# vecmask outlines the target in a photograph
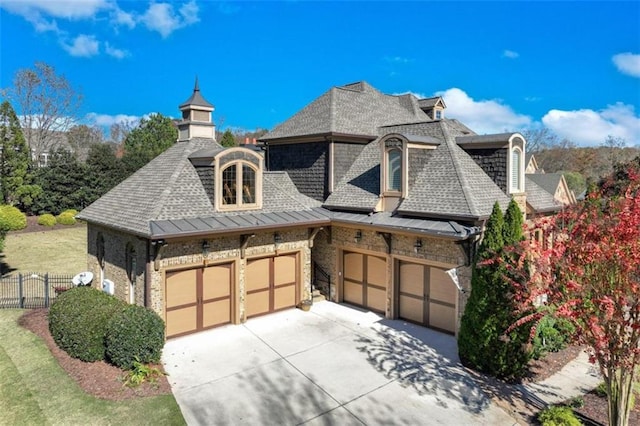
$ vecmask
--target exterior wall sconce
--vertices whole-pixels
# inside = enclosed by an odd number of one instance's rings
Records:
[[[355,243],[360,243],[362,239],[362,232],[361,230],[357,230],[355,234],[355,235],[354,239]]]
[[[210,246],[209,242],[207,240],[203,240],[202,245],[202,255],[206,257],[207,256],[209,252]]]
[[[417,238],[414,245],[414,252],[417,253],[421,250],[423,246],[422,241],[420,238]]]
[[[283,239],[280,233],[274,233],[274,242],[275,244],[279,244],[282,243]]]

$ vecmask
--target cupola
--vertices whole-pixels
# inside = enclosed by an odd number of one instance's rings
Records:
[[[201,95],[199,87],[198,78],[196,77],[194,89],[191,97],[181,104],[179,107],[182,113],[182,119],[178,124],[178,142],[183,141],[187,141],[197,137],[202,138],[208,138],[215,141],[215,126],[212,119],[212,113],[215,107],[210,103]]]

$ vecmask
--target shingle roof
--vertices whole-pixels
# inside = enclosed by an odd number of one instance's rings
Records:
[[[502,133],[498,134],[478,135],[468,135],[460,136],[456,137],[456,142],[460,145],[487,144],[485,143],[508,143],[509,139],[517,133]]]
[[[204,99],[200,92],[198,80],[196,77],[194,89],[192,94],[186,101],[179,105],[179,108],[182,109],[190,105],[200,106],[208,108],[213,108],[213,105]]]
[[[431,120],[419,107],[417,98],[411,94],[397,96],[383,94],[365,82],[360,82],[340,87],[334,87],[312,102],[286,121],[262,137],[261,141],[300,136],[326,134],[330,133],[370,137],[372,140],[377,135],[379,126],[383,125],[407,123]]]
[[[526,200],[533,210],[538,213],[553,212],[561,210],[562,205],[555,200],[553,195],[538,185],[535,181],[530,178],[533,176],[543,176],[541,175],[526,174],[525,179],[525,185],[527,196]]]
[[[536,173],[534,174],[528,174],[525,176],[534,182],[543,189],[549,193],[554,196],[563,176],[561,173]]]
[[[299,193],[285,172],[263,172],[263,206],[261,210],[253,211],[215,212],[211,199],[196,169],[189,159],[189,155],[211,149],[216,150],[221,147],[211,139],[195,138],[189,141],[177,143],[85,209],[79,215],[80,219],[143,236],[152,236],[151,223],[155,221],[165,221],[212,218],[292,211],[305,211],[319,207],[320,203]]]

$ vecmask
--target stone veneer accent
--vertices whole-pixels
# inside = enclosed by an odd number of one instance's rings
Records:
[[[300,299],[306,300],[311,298],[311,252],[308,241],[308,228],[297,229],[279,232],[283,242],[274,244],[274,232],[257,233],[250,239],[246,249],[244,260],[240,256],[240,235],[215,238],[207,238],[167,240],[167,244],[162,250],[158,260],[159,270],[155,270],[153,258],[149,262],[147,271],[147,240],[119,232],[89,224],[88,231],[88,269],[94,273],[96,277],[100,277],[100,268],[97,257],[97,243],[98,232],[102,233],[105,243],[105,260],[104,277],[113,281],[115,285],[115,296],[128,302],[128,282],[126,270],[125,248],[127,243],[132,243],[136,249],[137,259],[135,297],[136,304],[145,305],[144,283],[146,276],[149,281],[150,294],[148,296],[149,306],[164,319],[164,280],[166,271],[220,263],[235,262],[236,283],[235,295],[237,311],[234,317],[234,323],[245,321],[244,303],[245,295],[245,266],[248,259],[295,252],[299,253]],[[208,255],[203,256],[202,243],[206,240],[209,244]],[[101,288],[96,279],[94,287]]]
[[[386,318],[397,318],[396,297],[394,285],[395,264],[397,260],[411,261],[448,269],[457,266],[459,282],[466,292],[458,292],[457,315],[459,324],[471,287],[471,266],[464,266],[467,262],[463,247],[451,240],[395,234],[392,235],[392,246],[391,253],[387,254],[387,247],[383,238],[376,231],[360,228],[343,227],[333,225],[331,229],[331,243],[329,243],[327,235],[324,231],[319,233],[314,241],[313,258],[331,277],[332,285],[330,299],[337,302],[342,301],[341,286],[342,270],[342,261],[341,256],[343,251],[358,251],[387,258],[387,282],[388,286]],[[414,247],[416,238],[422,238],[422,247],[417,254]],[[358,229],[362,231],[362,237],[359,243],[355,243],[355,234]]]

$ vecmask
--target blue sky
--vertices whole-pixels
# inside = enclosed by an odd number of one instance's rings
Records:
[[[215,105],[214,119],[223,127],[273,128],[333,86],[364,80],[383,92],[393,94],[411,92],[419,96],[444,95],[448,117],[456,117],[480,134],[545,126],[581,145],[598,145],[609,135],[626,138],[627,145],[640,145],[640,2],[361,2],[262,2],[65,0],[0,0],[0,87],[10,87],[16,71],[42,61],[49,63],[85,95],[81,113],[85,123],[105,126],[124,118],[133,119],[154,112],[178,117],[178,105],[190,96],[197,74],[203,95]]]

